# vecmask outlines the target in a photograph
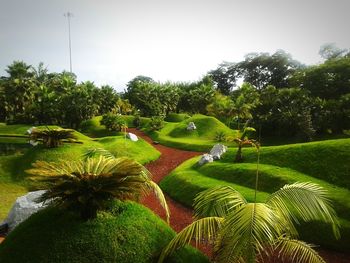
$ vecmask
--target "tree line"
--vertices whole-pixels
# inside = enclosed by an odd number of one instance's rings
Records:
[[[280,136],[299,137],[305,140],[311,140],[315,134],[338,134],[350,129],[350,50],[340,49],[330,43],[321,47],[320,54],[325,61],[319,65],[306,66],[295,60],[286,52],[279,50],[272,54],[266,53],[249,53],[241,62],[224,62],[215,69],[208,72],[201,80],[193,82],[170,82],[160,83],[147,76],[138,76],[128,82],[126,90],[119,94],[110,86],[96,87],[93,82],[88,81],[77,84],[75,75],[67,72],[57,73],[49,73],[42,63],[36,68],[20,61],[15,61],[6,68],[7,76],[0,77],[0,120],[9,123],[26,123],[57,124],[77,129],[83,120],[110,112],[125,114],[133,114],[150,117],[155,116],[165,116],[171,112],[200,113],[215,116],[232,128],[242,128],[247,121],[265,136]]]

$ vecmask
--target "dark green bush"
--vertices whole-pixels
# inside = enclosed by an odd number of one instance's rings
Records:
[[[125,121],[121,115],[110,113],[108,113],[102,116],[102,120],[100,121],[101,125],[105,125],[108,130],[113,131],[121,131],[124,125],[125,125]]]

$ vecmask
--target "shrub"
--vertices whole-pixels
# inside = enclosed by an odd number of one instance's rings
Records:
[[[48,201],[52,204],[67,209],[79,212],[82,219],[86,220],[96,218],[98,210],[105,210],[109,202],[114,199],[123,200],[133,200],[138,201],[141,196],[151,191],[155,192],[169,219],[168,207],[162,192],[158,186],[150,179],[150,174],[142,165],[137,162],[127,158],[113,158],[102,156],[98,158],[87,158],[83,161],[65,161],[58,163],[38,161],[33,164],[34,168],[27,170],[29,174],[35,175],[34,180],[38,180],[48,185],[48,190],[41,196],[39,201]]]
[[[60,129],[62,128],[55,129],[51,129],[47,127],[47,129],[43,130],[35,128],[30,128],[27,132],[29,135],[30,140],[31,144],[35,145],[37,140],[42,140],[43,143],[46,147],[51,148],[55,148],[63,144],[63,140],[65,139],[69,140],[73,140],[77,139],[75,135],[73,134],[75,130],[69,129]]]
[[[150,129],[154,131],[157,131],[163,128],[164,126],[164,117],[162,116],[152,116],[151,119],[150,125]]]
[[[108,130],[113,131],[121,131],[122,129],[125,125],[125,121],[121,115],[110,113],[108,113],[103,115],[101,120],[100,123],[101,125],[105,125]]]
[[[226,141],[226,136],[225,132],[221,131],[217,131],[215,135],[215,141],[222,142]]]

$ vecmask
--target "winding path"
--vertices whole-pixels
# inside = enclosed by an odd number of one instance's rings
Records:
[[[159,144],[154,144],[151,138],[141,131],[134,128],[129,128],[128,131],[133,133],[140,137],[155,147],[161,154],[160,158],[153,162],[146,164],[145,167],[151,172],[153,181],[158,183],[175,168],[185,161],[195,156],[201,155],[202,153],[181,150],[164,146]],[[170,225],[177,233],[192,222],[192,210],[171,199],[169,196],[165,195],[170,211]],[[321,249],[317,249],[320,255],[329,263],[350,263],[350,254],[339,253]],[[162,218],[165,220],[165,214],[163,209],[159,204],[154,195],[149,195],[142,200],[143,204],[152,210]],[[204,246],[199,248],[210,257],[211,252],[210,248]],[[276,263],[279,261],[273,260],[271,261]]]

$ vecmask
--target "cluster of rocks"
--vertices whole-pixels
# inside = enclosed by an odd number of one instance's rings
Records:
[[[207,163],[214,162],[212,161],[217,160],[221,158],[222,154],[224,154],[227,150],[227,146],[220,144],[215,144],[209,153],[203,154],[201,158],[198,162],[198,165],[202,166],[203,165]]]

